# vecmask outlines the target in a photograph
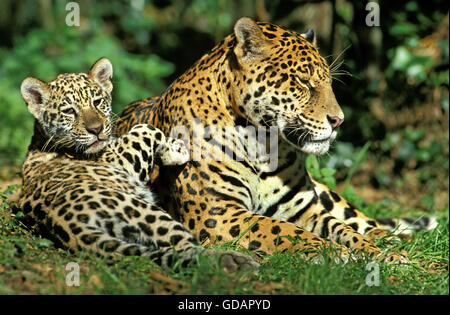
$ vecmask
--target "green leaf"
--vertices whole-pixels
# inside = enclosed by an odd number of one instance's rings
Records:
[[[390,28],[390,33],[394,36],[398,37],[407,36],[412,36],[416,32],[417,28],[418,27],[410,23],[399,23],[394,25]]]
[[[356,171],[357,167],[361,164],[366,157],[367,156],[367,152],[370,146],[371,146],[371,142],[369,141],[362,147],[358,154],[355,162],[350,169],[348,174],[345,180],[346,186],[348,186],[350,182],[351,179]]]
[[[21,211],[20,211],[16,213],[15,217],[16,219],[20,219],[24,217],[25,216],[23,212]]]
[[[420,140],[424,137],[426,133],[424,130],[420,129],[413,130],[407,129],[405,131],[404,129],[404,134],[407,139],[413,142],[416,142]]]
[[[39,239],[41,240],[37,241],[36,245],[40,248],[48,248],[52,246],[53,244],[53,242],[47,239]]]
[[[325,177],[327,178],[323,178],[323,180],[322,180],[325,185],[331,189],[336,189],[336,180],[332,177]]]
[[[322,177],[319,169],[312,169],[308,170],[311,175],[312,176],[317,180],[318,180]]]
[[[416,149],[416,148],[413,142],[409,140],[405,139],[402,143],[401,147],[399,149],[398,154],[398,158],[404,161],[408,161],[409,160],[414,156]]]
[[[389,175],[384,171],[380,169],[376,169],[375,174],[376,179],[377,179],[380,184],[387,187],[390,184],[391,180]]]
[[[322,168],[320,171],[323,177],[332,177],[336,172],[336,170],[331,168]]]
[[[401,46],[395,49],[394,56],[392,62],[392,67],[397,70],[406,70],[408,66],[411,62],[413,58],[413,56],[405,47]]]
[[[353,204],[358,207],[361,207],[363,202],[363,198],[356,195],[355,191],[353,186],[347,186],[341,193],[342,196],[349,202]]]
[[[431,159],[431,155],[429,151],[424,149],[418,149],[420,150],[416,151],[415,156],[418,160],[423,161],[429,161]]]
[[[306,166],[309,171],[313,170],[319,170],[320,166],[316,156],[312,155],[308,155],[306,159]]]

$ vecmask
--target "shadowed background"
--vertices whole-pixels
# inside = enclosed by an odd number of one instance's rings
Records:
[[[341,65],[335,72],[333,84],[336,96],[346,116],[336,143],[329,155],[309,159],[309,169],[316,178],[341,191],[355,204],[377,202],[373,212],[385,207],[393,211],[407,208],[418,212],[434,210],[448,212],[449,82],[448,5],[446,1],[402,1],[392,2],[380,1],[380,26],[370,27],[366,25],[366,1],[222,0],[137,0],[107,1],[79,0],[80,26],[66,26],[66,4],[70,1],[1,0],[0,5],[0,182],[15,181],[32,134],[32,120],[20,95],[20,83],[26,76],[33,76],[45,81],[52,79],[60,72],[85,72],[95,60],[103,56],[109,58],[114,66],[114,111],[119,114],[127,103],[137,99],[158,95],[177,77],[232,30],[236,20],[243,16],[278,24],[301,33],[312,27],[317,33],[319,50],[330,64]]]

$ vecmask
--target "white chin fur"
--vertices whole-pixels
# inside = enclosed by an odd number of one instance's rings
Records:
[[[307,142],[305,143],[300,147],[294,144],[287,139],[283,133],[281,133],[283,138],[286,141],[301,151],[308,154],[318,155],[322,155],[328,152],[330,148],[330,144],[334,141],[337,135],[337,131],[333,131],[328,139],[324,140],[325,141]]]
[[[329,141],[317,142],[308,142],[303,145],[300,149],[302,151],[309,154],[320,155],[322,155],[328,152],[330,145],[330,141],[328,140]]]
[[[328,152],[332,139],[329,139],[325,141],[317,142],[308,142],[304,143],[301,147],[295,145],[284,137],[284,135],[282,135],[285,141],[286,141],[293,146],[304,153],[316,155],[322,155]]]
[[[96,142],[92,145],[88,147],[89,148],[84,151],[85,154],[93,154],[97,153],[102,150],[102,149],[106,147],[107,143],[107,141],[99,141],[97,142]]]
[[[330,136],[326,141],[316,142],[307,142],[299,149],[306,153],[317,155],[322,155],[328,152],[330,148],[330,144],[334,141],[337,135],[337,131],[332,131],[331,135]]]

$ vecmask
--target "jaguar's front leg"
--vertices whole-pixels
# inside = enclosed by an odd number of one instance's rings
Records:
[[[348,250],[344,247],[332,241],[328,241],[290,223],[255,214],[232,203],[232,201],[223,200],[219,203],[215,203],[211,208],[205,210],[201,221],[197,220],[194,201],[187,204],[184,210],[183,223],[198,239],[207,244],[221,242],[231,242],[253,252],[260,254],[273,254],[277,252],[292,251],[301,253],[305,259],[315,261],[321,261],[321,251],[332,246],[338,256],[330,255],[338,262],[347,262],[351,256]]]
[[[310,232],[291,223],[256,214],[250,211],[246,205],[252,202],[232,185],[224,186],[231,183],[240,183],[237,178],[232,179],[231,174],[212,165],[207,163],[190,162],[179,175],[175,182],[176,187],[172,190],[178,193],[171,199],[178,200],[177,214],[184,226],[203,243],[231,242],[244,248],[259,254],[271,254],[284,251],[292,251],[301,252],[305,259],[320,260],[324,257],[321,253],[323,249],[330,247],[335,249],[334,253],[330,251],[330,256],[337,261],[348,261],[351,255],[346,247],[326,240]],[[219,182],[219,177],[228,181]]]
[[[337,193],[326,186],[313,180],[315,190],[318,197],[318,203],[326,209],[328,213],[352,228],[360,234],[365,236],[368,238],[373,240],[388,236],[390,234],[388,230],[384,229],[376,220],[369,217],[360,211],[357,210]]]

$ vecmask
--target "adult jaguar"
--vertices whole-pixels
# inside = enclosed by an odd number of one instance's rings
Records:
[[[333,94],[329,67],[315,47],[315,36],[313,30],[301,35],[270,23],[257,23],[248,18],[242,18],[234,25],[234,33],[228,36],[175,81],[161,96],[129,104],[116,122],[116,132],[121,135],[138,123],[150,123],[161,129],[166,135],[178,133],[188,137],[191,150],[191,161],[185,165],[181,173],[171,176],[171,172],[163,169],[158,186],[171,215],[179,220],[202,242],[235,241],[249,250],[266,253],[291,249],[304,251],[306,257],[315,257],[317,248],[330,245],[329,239],[345,261],[348,256],[348,247],[354,252],[363,251],[378,259],[388,262],[407,262],[406,258],[397,254],[384,252],[374,244],[373,239],[389,234],[380,224],[357,210],[336,193],[311,178],[305,168],[304,158],[306,153],[325,154],[336,136],[336,130],[345,118]],[[277,140],[273,148],[279,147],[275,156],[276,168],[272,167],[270,156],[264,160],[253,153],[260,149],[248,131],[257,127],[276,127]],[[267,142],[271,142],[270,133],[266,129]]]
[[[199,254],[219,258],[222,265],[228,270],[235,270],[241,267],[258,265],[253,259],[246,255],[232,251],[217,252],[209,249],[205,250],[197,241],[180,223],[175,221],[162,209],[156,205],[155,198],[146,185],[150,181],[154,164],[175,165],[184,164],[190,158],[183,141],[165,137],[160,130],[146,124],[136,125],[126,134],[118,138],[112,138],[111,101],[113,67],[109,60],[103,57],[94,64],[88,74],[78,73],[62,74],[47,84],[35,78],[28,78],[23,81],[21,91],[30,112],[35,118],[34,133],[23,168],[23,184],[19,204],[25,215],[25,221],[40,233],[54,241],[57,245],[74,251],[85,250],[104,255],[116,253],[126,255],[141,255],[154,260],[164,266],[170,266],[179,259],[182,266],[194,262]]]

